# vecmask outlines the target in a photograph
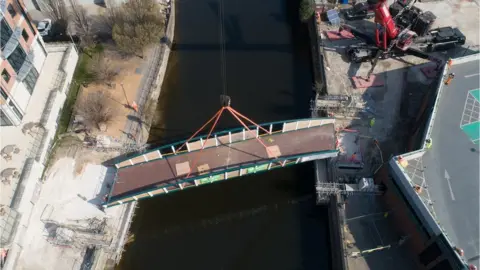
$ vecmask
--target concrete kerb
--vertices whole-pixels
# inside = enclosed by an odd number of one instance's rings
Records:
[[[120,260],[123,253],[123,250],[128,232],[129,232],[130,228],[133,218],[136,207],[137,202],[133,202],[129,203],[126,208],[124,215],[126,215],[124,221],[125,219],[125,223],[122,224],[123,228],[121,232],[117,247],[116,246],[115,252],[116,256],[115,261],[117,265]]]
[[[146,78],[145,85],[137,95],[137,102],[139,107],[139,111],[143,111],[145,105],[148,100],[158,100],[163,82],[169,58],[171,44],[174,38],[175,22],[175,1],[171,1],[170,9],[170,13],[164,37],[167,42],[163,42],[155,48],[154,55],[155,61],[159,61],[161,63],[152,63],[152,69],[154,79],[149,80],[150,74],[146,75],[149,78]],[[125,131],[131,134],[135,134],[135,143],[143,146],[148,139],[148,136],[143,136],[140,138],[139,134],[141,134],[141,124],[134,125],[133,121],[129,120],[126,125]],[[154,103],[153,110],[156,110],[157,103]],[[137,117],[141,116],[138,113],[134,113]],[[146,123],[147,126],[152,123]]]
[[[170,17],[167,28],[165,36],[168,42],[162,44],[163,49],[163,53],[162,62],[160,66],[158,74],[156,79],[152,86],[156,86],[150,93],[147,99],[158,100],[160,94],[168,63],[169,59],[169,55],[171,50],[170,47],[170,43],[174,40],[175,18],[175,1],[171,1],[171,6]],[[156,109],[157,103],[153,106],[154,112]]]

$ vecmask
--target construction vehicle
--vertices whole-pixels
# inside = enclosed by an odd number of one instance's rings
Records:
[[[360,2],[362,3],[357,3],[351,8],[350,8],[343,10],[343,16],[348,20],[358,20],[369,19],[374,18],[375,14],[374,9],[373,11],[374,6],[366,2]]]
[[[465,44],[466,38],[459,29],[450,27],[444,27],[432,30],[430,28],[436,17],[430,12],[424,12],[414,7],[416,0],[411,3],[401,0],[394,3],[389,10],[386,4],[386,0],[379,0],[374,4],[375,20],[376,26],[375,33],[375,37],[373,38],[351,26],[345,25],[341,26],[341,30],[345,29],[351,32],[354,36],[363,40],[362,43],[349,46],[345,49],[350,62],[363,62],[372,60],[372,67],[367,76],[369,78],[379,59],[384,59],[397,56],[412,55],[426,59],[432,59],[428,53],[438,51],[444,51],[457,46]],[[395,17],[392,17],[390,9],[396,13]],[[374,0],[370,2],[372,5]]]

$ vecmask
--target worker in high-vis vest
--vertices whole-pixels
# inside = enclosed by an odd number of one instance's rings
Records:
[[[454,73],[450,73],[444,83],[446,84],[444,85],[449,85],[453,79],[454,79],[455,75]]]
[[[425,143],[425,147],[426,149],[430,149],[432,146],[432,139],[428,138],[429,139],[426,139]]]

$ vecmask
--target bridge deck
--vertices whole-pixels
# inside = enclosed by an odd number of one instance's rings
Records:
[[[217,147],[206,148],[202,151],[197,151],[175,155],[131,166],[118,168],[116,182],[112,188],[111,197],[121,197],[126,194],[134,193],[149,188],[157,188],[185,179],[190,169],[192,172],[188,178],[236,167],[243,165],[265,162],[276,158],[281,158],[335,150],[334,123],[325,125],[270,135],[262,136],[262,141],[269,147],[270,151],[266,150],[257,140],[253,139],[235,142],[231,144],[223,143]],[[272,152],[278,152],[272,156]]]

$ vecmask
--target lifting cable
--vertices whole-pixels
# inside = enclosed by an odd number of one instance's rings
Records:
[[[221,74],[222,88],[223,95],[222,96],[222,108],[219,110],[199,129],[179,148],[179,150],[186,146],[188,142],[194,138],[213,121],[214,122],[209,131],[205,141],[201,141],[201,148],[199,152],[203,151],[207,143],[221,116],[225,110],[229,111],[238,122],[249,132],[253,133],[256,139],[266,150],[269,157],[272,156],[277,160],[278,156],[272,152],[255,132],[255,131],[249,128],[242,119],[255,126],[270,135],[272,135],[272,133],[259,125],[234,109],[230,105],[230,99],[227,95],[227,78],[226,55],[226,42],[225,35],[224,12],[224,5],[223,0],[219,0],[219,7],[220,47]],[[191,175],[192,169],[196,166],[198,159],[198,154],[192,164],[186,177],[187,178]]]
[[[220,56],[221,80],[222,82],[223,95],[227,96],[227,77],[226,56],[226,45],[225,32],[224,5],[223,0],[219,0],[219,27],[220,27],[219,31],[220,35],[219,34]]]

